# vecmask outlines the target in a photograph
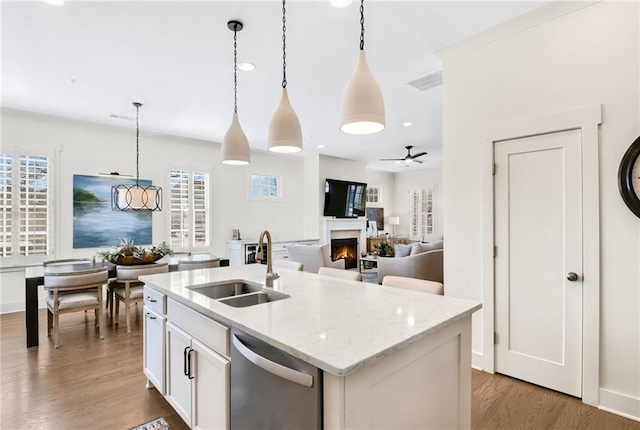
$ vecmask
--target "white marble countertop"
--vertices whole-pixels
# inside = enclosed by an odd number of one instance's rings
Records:
[[[198,293],[190,288],[228,280],[244,280],[264,284],[266,265],[253,264],[249,265],[166,273],[140,277],[148,286],[218,321],[242,330],[323,370],[338,376],[345,376],[425,337],[452,322],[467,316],[482,307],[479,302],[429,294],[368,283],[352,281],[283,269],[279,270],[280,278],[275,282],[274,290],[289,294],[290,298],[243,308],[232,307]]]

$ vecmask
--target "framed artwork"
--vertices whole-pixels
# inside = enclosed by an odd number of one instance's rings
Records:
[[[384,208],[371,208],[367,207],[365,210],[365,214],[366,218],[369,222],[371,221],[375,221],[377,225],[377,230],[384,230]]]
[[[134,244],[141,246],[152,244],[152,211],[115,211],[111,209],[111,187],[120,184],[135,184],[135,179],[131,178],[78,175],[73,175],[73,249],[110,247],[116,245],[120,237],[128,237],[133,239]],[[151,180],[139,180],[142,186],[151,185]]]

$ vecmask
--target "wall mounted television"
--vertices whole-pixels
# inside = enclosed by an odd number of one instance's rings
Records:
[[[346,181],[331,179],[325,179],[325,185],[324,216],[332,216],[338,218],[356,218],[359,216],[365,216],[366,200],[366,190],[367,184],[358,182]]]

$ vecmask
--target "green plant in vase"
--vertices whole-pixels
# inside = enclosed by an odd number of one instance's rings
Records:
[[[160,244],[149,249],[141,248],[135,245],[132,238],[125,237],[119,239],[119,244],[106,251],[98,251],[97,255],[110,262],[116,264],[126,265],[147,264],[152,263],[167,255],[172,255],[173,251],[164,241]]]
[[[394,251],[392,246],[389,241],[383,241],[375,244],[374,247],[377,251],[379,256],[386,257],[393,257],[394,255]]]

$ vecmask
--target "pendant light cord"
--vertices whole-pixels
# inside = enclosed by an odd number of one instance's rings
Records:
[[[237,113],[237,24],[234,28],[234,113]]]
[[[136,186],[139,186],[139,108],[142,104],[135,102],[134,105],[136,108]]]
[[[364,50],[364,31],[365,33],[364,26],[364,0],[361,0],[360,11],[360,16],[361,14],[360,21],[361,26],[360,43],[360,50]]]
[[[287,84],[286,73],[286,0],[283,0],[282,5],[282,27],[283,33],[282,37],[283,45],[283,73],[282,88],[286,88]]]

